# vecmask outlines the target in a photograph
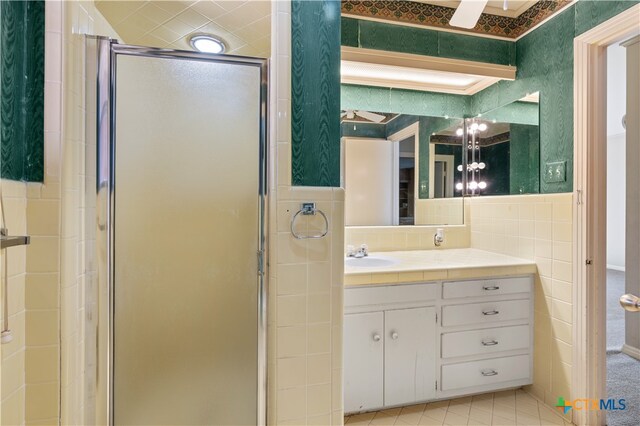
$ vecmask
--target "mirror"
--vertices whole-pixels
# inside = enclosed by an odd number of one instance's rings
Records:
[[[462,182],[463,146],[463,130],[464,120],[456,120],[451,126],[433,133],[430,137],[430,167],[433,177],[431,186],[433,193],[433,198],[447,198],[462,197],[463,195],[459,188],[456,191],[456,183]]]
[[[469,196],[529,194],[539,193],[540,181],[540,146],[539,123],[539,93],[533,93],[519,100],[482,114],[476,117],[465,119],[466,135],[466,175],[464,179],[456,183],[457,191]],[[463,135],[465,129],[459,127],[456,132]],[[458,163],[458,169],[463,170],[463,163]]]
[[[343,156],[343,184],[345,188],[345,222],[347,226],[463,225],[463,203],[461,191],[455,192],[454,182],[462,179],[462,173],[454,166],[462,161],[462,144],[459,140],[457,149],[447,145],[438,146],[431,140],[448,129],[463,127],[463,118],[438,117],[359,110],[343,110],[341,127]]]

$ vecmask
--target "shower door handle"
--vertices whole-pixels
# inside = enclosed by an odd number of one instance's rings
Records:
[[[619,300],[621,307],[627,311],[636,312],[640,311],[640,298],[634,295],[630,294],[624,294]]]

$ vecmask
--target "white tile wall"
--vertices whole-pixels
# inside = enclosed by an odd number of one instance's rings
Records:
[[[0,424],[9,424],[22,425],[25,421],[25,406],[26,384],[25,370],[26,356],[26,338],[25,334],[26,312],[25,292],[26,272],[26,247],[15,247],[6,251],[7,260],[8,310],[8,324],[13,333],[13,341],[0,345],[0,414]],[[11,235],[26,235],[27,186],[25,183],[6,180],[0,182],[3,196],[6,225]],[[0,291],[0,327],[4,329],[4,302],[3,295]],[[0,274],[4,274],[4,254],[0,258]]]
[[[465,248],[470,247],[470,228],[467,224],[457,226],[399,226],[377,227],[345,227],[345,245],[351,245],[358,247],[362,244],[367,244],[370,251],[424,250],[432,249]],[[434,236],[438,228],[444,228],[445,240],[439,248],[434,245]]]
[[[45,5],[45,102],[44,129],[45,175],[44,184],[34,183],[2,182],[5,198],[10,197],[7,205],[9,209],[8,226],[12,234],[26,234],[31,236],[31,244],[26,247],[12,249],[9,254],[11,274],[12,264],[17,260],[23,273],[10,279],[10,310],[20,309],[10,317],[11,328],[14,332],[14,342],[1,347],[3,358],[13,364],[3,379],[3,410],[0,424],[57,424],[59,413],[59,372],[60,368],[59,323],[59,287],[60,183],[61,176],[60,163],[61,139],[62,37],[61,3],[51,1]],[[16,383],[19,375],[21,386],[18,391],[6,386]],[[18,216],[15,207],[16,202],[20,207]],[[16,352],[18,344],[22,348]]]
[[[571,390],[572,358],[572,294],[573,288],[572,265],[573,258],[572,243],[573,198],[571,192],[562,194],[491,197],[479,197],[470,199],[471,229],[471,247],[535,260],[538,270],[535,286],[535,322],[534,383],[529,390],[536,396],[551,406],[555,405],[558,397],[573,398]]]
[[[82,424],[84,353],[84,289],[82,285],[82,193],[84,178],[84,44],[83,33],[91,34],[94,28],[105,35],[117,36],[96,11],[92,1],[51,1],[45,3],[45,184],[30,184],[27,188],[27,231],[32,237],[32,243],[27,250],[26,301],[26,375],[25,418],[27,424]]]
[[[343,423],[342,395],[342,323],[344,219],[344,192],[340,188],[291,187],[290,58],[290,3],[285,1],[273,2],[272,21],[271,117],[272,129],[271,140],[270,253],[269,320],[269,366],[268,423],[274,425],[339,425]],[[289,230],[291,218],[303,201],[314,201],[326,213],[330,223],[329,235],[319,240],[295,240]],[[324,225],[320,217],[301,217],[297,228],[302,232],[315,232]]]
[[[460,225],[464,223],[464,210],[462,198],[446,198],[434,199],[420,199],[416,200],[415,213],[415,223],[419,225],[440,225],[444,224],[451,225]]]

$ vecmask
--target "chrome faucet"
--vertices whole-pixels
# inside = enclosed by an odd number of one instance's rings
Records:
[[[347,257],[351,257],[360,258],[368,256],[368,247],[366,244],[362,244],[359,249],[356,250],[353,245],[348,245],[347,248]]]

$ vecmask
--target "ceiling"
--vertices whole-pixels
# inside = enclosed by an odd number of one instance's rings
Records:
[[[505,16],[515,18],[519,16],[536,3],[536,0],[507,0],[508,8],[505,12],[503,8],[504,1],[500,0],[490,0],[484,10],[484,13],[501,16]],[[440,1],[436,0],[413,0],[417,2],[430,4],[453,8],[457,8],[460,3],[460,0],[444,0]]]
[[[189,35],[196,33],[206,33],[211,34],[224,41],[227,46],[226,54],[262,57],[268,57],[270,53],[270,36],[271,2],[264,0],[234,1],[190,0],[166,1],[162,0],[130,1],[96,0],[96,7],[121,37],[122,43],[174,49],[192,50],[188,42]]]

